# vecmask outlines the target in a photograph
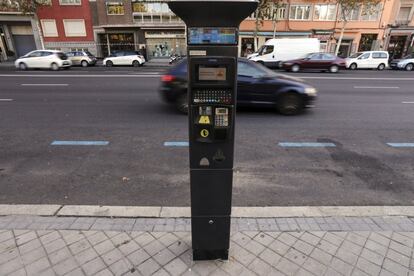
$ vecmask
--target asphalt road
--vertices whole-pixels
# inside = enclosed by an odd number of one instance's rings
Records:
[[[37,71],[20,72],[2,69],[0,75],[0,203],[139,205],[189,206],[189,190],[188,147],[164,147],[165,141],[187,141],[187,118],[161,102],[157,91],[160,68],[115,68],[108,71],[98,68],[79,68],[59,72]],[[296,74],[319,89],[319,98],[314,108],[299,116],[287,117],[279,115],[272,110],[242,109],[237,114],[233,202],[235,206],[302,205],[414,205],[414,148],[395,148],[385,144],[392,142],[414,142],[414,72],[347,71],[337,74],[307,73]],[[330,148],[286,148],[279,146],[278,142],[330,142],[337,146]],[[50,144],[57,140],[85,140],[108,141],[108,146],[55,146]]]

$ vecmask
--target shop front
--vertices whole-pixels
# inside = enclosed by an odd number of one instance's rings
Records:
[[[180,55],[182,56],[186,54],[186,47],[185,30],[175,30],[171,31],[161,30],[149,30],[145,32],[146,47],[148,59],[157,58],[168,58],[174,54]]]
[[[391,30],[388,44],[387,49],[389,53],[391,58],[399,59],[413,52],[414,48],[413,42],[414,38],[414,29],[412,30],[405,30],[403,31],[399,30],[393,31],[395,30]]]

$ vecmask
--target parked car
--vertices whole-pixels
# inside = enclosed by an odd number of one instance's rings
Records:
[[[63,52],[54,50],[36,50],[30,52],[16,60],[15,63],[16,68],[23,70],[35,68],[48,68],[52,70],[58,70],[61,68],[69,68],[72,64],[68,58]]]
[[[145,62],[145,58],[137,51],[113,51],[111,55],[103,60],[104,65],[109,67],[115,65],[127,65],[137,67],[142,66]]]
[[[374,69],[383,70],[388,67],[389,55],[387,51],[366,51],[362,52],[358,52],[353,54],[349,57],[345,59],[346,61],[346,67],[352,70],[359,69],[359,68],[364,69]]]
[[[309,107],[317,97],[317,90],[300,79],[281,74],[276,73],[257,63],[242,58],[238,60],[238,72],[237,81],[238,85],[237,96],[237,105],[242,106],[273,107],[281,113],[285,115],[292,115],[300,113],[305,107]],[[168,70],[166,74],[162,76],[161,85],[159,91],[163,100],[169,103],[174,104],[179,111],[183,113],[188,113],[187,88],[187,59],[183,59],[174,66]]]
[[[83,67],[86,67],[91,66],[96,64],[97,60],[97,58],[88,51],[73,51],[66,53],[66,54],[71,61],[72,63],[72,65],[79,65]]]
[[[400,59],[395,59],[390,62],[390,67],[393,69],[404,70],[408,71],[412,71],[414,68],[414,53],[412,53]]]
[[[302,57],[307,54],[311,53],[320,52],[320,41],[316,38],[291,38],[289,39],[271,39],[267,40],[263,46],[256,52],[248,56],[247,58],[254,61],[271,68],[276,68],[280,67],[281,62],[288,60],[297,59]]]
[[[344,59],[338,57],[332,54],[326,53],[312,53],[304,56],[303,58],[291,60],[286,61],[282,63],[282,68],[287,71],[298,72],[301,70],[319,70],[328,71],[332,73],[337,73],[340,69],[344,69],[346,67],[346,63]]]

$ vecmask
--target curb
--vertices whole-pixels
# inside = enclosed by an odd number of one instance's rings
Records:
[[[97,217],[160,218],[187,218],[191,217],[191,211],[190,207],[174,207],[152,206],[110,206],[88,205],[46,205],[27,204],[22,205],[18,204],[0,204],[0,216],[18,215],[57,216]],[[280,218],[309,217],[354,217],[397,216],[414,217],[414,206],[271,206],[267,207],[232,207],[232,217],[243,218],[272,218],[276,217]]]

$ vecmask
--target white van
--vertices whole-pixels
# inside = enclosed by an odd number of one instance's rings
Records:
[[[287,39],[270,39],[256,52],[246,57],[251,60],[262,64],[268,67],[279,67],[280,63],[287,60],[297,59],[302,57],[310,53],[320,52],[320,41],[316,38],[291,38]]]
[[[353,70],[360,68],[366,69],[367,68],[382,70],[388,67],[389,55],[387,51],[365,51],[363,52],[358,52],[353,54],[349,57],[345,59],[346,61],[346,67]]]

